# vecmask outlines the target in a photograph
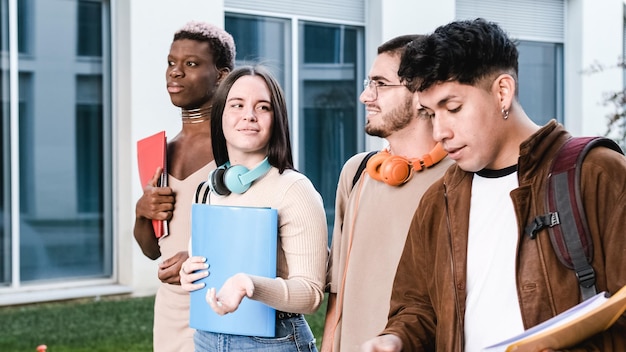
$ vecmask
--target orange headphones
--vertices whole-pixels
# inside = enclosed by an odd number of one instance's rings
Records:
[[[404,157],[390,154],[388,150],[382,150],[371,158],[367,163],[366,169],[370,177],[376,180],[383,182],[392,186],[398,186],[407,182],[415,171],[420,171],[434,165],[443,159],[447,154],[439,142],[431,151],[420,158],[408,159]]]

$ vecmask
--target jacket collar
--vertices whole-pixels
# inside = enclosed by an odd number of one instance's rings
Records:
[[[532,135],[520,145],[520,154],[518,162],[519,183],[521,185],[531,181],[536,176],[541,174],[540,170],[544,169],[549,165],[560,148],[571,136],[560,123],[553,119]]]
[[[553,119],[520,144],[520,152],[518,160],[518,175],[520,185],[525,184],[538,174],[538,170],[545,167],[563,144],[571,136],[560,123]],[[466,172],[455,164],[449,168],[444,176],[444,182],[449,189],[453,189],[467,177],[472,177],[474,172]]]

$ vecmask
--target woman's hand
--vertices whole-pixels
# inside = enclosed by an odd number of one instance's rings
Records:
[[[203,283],[193,283],[198,280],[206,277],[210,274],[208,270],[209,266],[206,262],[206,258],[198,256],[194,256],[188,258],[182,265],[179,273],[180,277],[180,282],[181,286],[184,290],[189,292],[197,290],[202,288],[206,285]]]
[[[207,301],[211,307],[217,314],[222,315],[236,311],[244,297],[252,297],[254,290],[254,285],[251,278],[247,275],[242,273],[238,273],[228,279],[217,294],[215,288],[210,288],[207,293],[206,298]]]

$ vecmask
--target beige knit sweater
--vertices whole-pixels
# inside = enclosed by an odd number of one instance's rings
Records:
[[[277,209],[278,217],[277,278],[272,278],[255,276],[251,276],[254,284],[254,293],[252,299],[262,302],[278,310],[295,313],[311,314],[318,309],[323,299],[326,267],[328,252],[326,217],[321,197],[307,177],[293,170],[286,170],[281,174],[273,166],[266,175],[254,181],[250,188],[242,194],[232,193],[226,196],[220,196],[211,192],[205,203],[215,205],[269,207]]]

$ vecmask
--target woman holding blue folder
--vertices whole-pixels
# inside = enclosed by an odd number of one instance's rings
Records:
[[[205,203],[213,205],[263,207],[278,209],[278,239],[276,277],[267,277],[238,273],[228,278],[222,287],[212,287],[207,290],[206,300],[216,314],[223,315],[235,312],[244,299],[259,301],[276,310],[275,337],[243,336],[197,330],[194,337],[196,351],[233,351],[244,350],[267,351],[317,351],[313,335],[303,315],[314,313],[322,303],[327,256],[327,224],[321,197],[308,178],[294,169],[290,141],[287,110],[282,90],[273,76],[264,68],[257,66],[236,68],[221,84],[215,94],[211,119],[212,144],[216,165],[220,165],[209,177]],[[182,288],[188,292],[203,288],[205,284],[196,282],[208,276],[211,258],[191,256],[182,266],[180,274]]]
[[[187,248],[190,230],[189,216],[191,205],[186,200],[192,198],[197,186],[215,166],[210,137],[210,114],[213,95],[220,81],[234,68],[236,49],[232,36],[219,27],[209,23],[190,20],[175,32],[167,56],[162,58],[165,69],[165,85],[172,104],[180,109],[181,129],[172,137],[167,140],[167,159],[165,170],[161,168],[149,171],[153,178],[146,184],[142,184],[143,193],[136,203],[135,214],[134,236],[144,255],[153,260],[160,258],[157,273],[160,285],[155,297],[153,331],[153,352],[189,351],[193,349],[193,335],[195,331],[189,327],[189,295],[180,288],[179,272],[182,265],[188,257]],[[167,220],[168,235],[157,236],[153,225],[153,220]],[[166,171],[166,177],[161,181],[162,171]]]

